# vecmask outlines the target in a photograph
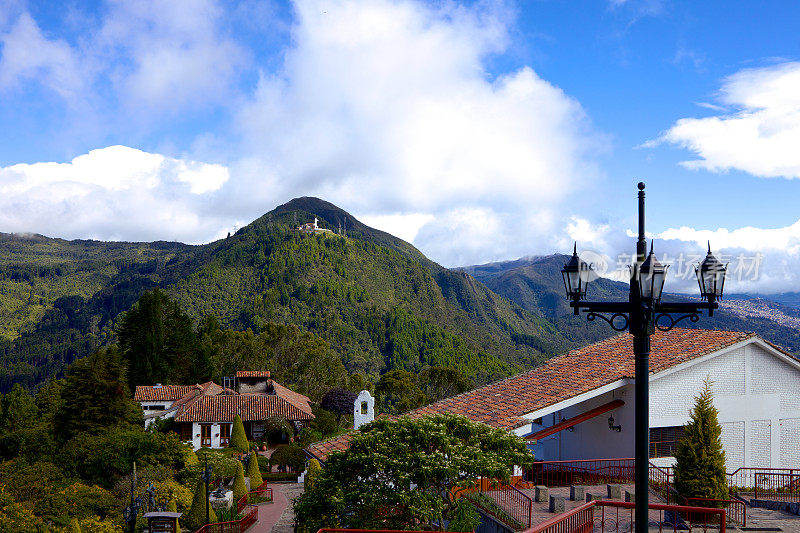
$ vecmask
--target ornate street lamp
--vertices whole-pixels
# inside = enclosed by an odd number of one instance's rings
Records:
[[[628,330],[633,337],[633,348],[635,360],[635,488],[636,495],[635,522],[635,533],[648,533],[649,432],[649,369],[650,337],[656,330],[668,331],[684,318],[697,323],[701,310],[707,310],[710,317],[718,306],[717,300],[721,298],[727,268],[711,254],[710,245],[707,257],[696,269],[702,299],[699,303],[662,302],[661,297],[668,269],[656,259],[651,243],[650,254],[646,255],[644,212],[644,183],[639,182],[638,187],[639,218],[638,222],[637,259],[632,266],[628,301],[618,302],[591,302],[585,300],[589,267],[577,256],[576,245],[573,255],[562,270],[567,297],[576,315],[582,310],[587,312],[587,320],[603,319],[616,331]],[[608,426],[618,432],[610,417]],[[681,315],[673,318],[672,314]]]
[[[130,503],[123,511],[123,518],[129,525],[130,533],[134,533],[135,529],[136,520],[139,510],[142,506],[142,502],[141,498],[137,496],[134,498],[136,487],[136,466],[134,461],[133,466],[131,485],[131,492]]]
[[[208,466],[208,454],[204,454],[205,458],[205,467],[202,473],[202,479],[205,484],[206,515],[205,525],[210,524],[210,514],[209,489],[209,485],[211,478],[212,468]]]

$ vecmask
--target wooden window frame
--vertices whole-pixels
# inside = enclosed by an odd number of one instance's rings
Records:
[[[222,423],[220,425],[220,447],[228,447],[230,444],[230,438],[231,434],[232,424]]]
[[[649,458],[670,457],[674,457],[675,450],[679,441],[683,438],[685,433],[684,426],[670,426],[666,427],[660,427],[650,428],[649,433]]]
[[[201,447],[211,447],[212,441],[212,424],[200,424]],[[204,435],[207,431],[208,438]]]

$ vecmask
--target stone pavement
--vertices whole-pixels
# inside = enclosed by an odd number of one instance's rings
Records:
[[[779,528],[781,531],[791,533],[800,533],[800,516],[795,515],[782,511],[764,509],[747,506],[747,528],[742,528],[750,531],[765,530],[769,530],[773,528]]]
[[[247,533],[293,533],[294,529],[294,514],[292,508],[292,501],[303,492],[303,484],[295,483],[275,483],[270,485],[273,492],[273,502],[258,504],[258,520],[254,526]]]

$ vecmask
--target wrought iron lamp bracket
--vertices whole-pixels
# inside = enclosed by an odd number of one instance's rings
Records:
[[[589,311],[586,316],[588,321],[594,321],[597,317],[608,323],[614,331],[624,331],[628,329],[629,325],[629,319],[626,313],[618,312],[614,313],[609,317],[594,311]],[[622,322],[617,324],[615,322],[617,318],[622,318]]]
[[[682,320],[689,319],[693,323],[699,322],[699,316],[697,312],[690,312],[692,313],[684,314],[676,319],[672,317],[672,315],[668,313],[660,313],[655,316],[655,325],[658,330],[664,332],[670,331],[672,329]],[[659,322],[664,316],[670,320],[668,324],[664,322],[660,323]]]

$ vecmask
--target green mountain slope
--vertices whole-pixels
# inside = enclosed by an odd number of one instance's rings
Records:
[[[375,375],[394,368],[418,370],[427,365],[447,364],[480,381],[492,380],[534,363],[571,345],[545,317],[530,314],[462,272],[449,271],[429,260],[407,242],[366,226],[332,204],[313,198],[299,198],[277,208],[225,239],[198,247],[169,243],[106,243],[39,238],[29,241],[11,236],[3,247],[0,275],[12,280],[17,270],[32,272],[49,264],[62,264],[62,270],[49,270],[41,283],[43,298],[24,302],[24,287],[17,287],[14,297],[0,303],[0,312],[16,316],[16,323],[10,323],[0,344],[0,389],[18,381],[30,386],[58,373],[70,362],[113,340],[114,322],[149,288],[160,285],[196,320],[209,313],[218,317],[225,328],[257,330],[268,323],[295,324],[326,339],[339,352],[349,371]],[[333,233],[313,235],[300,234],[295,227],[318,217],[320,227],[346,231],[347,238]]]
[[[464,269],[496,293],[509,299],[528,311],[546,318],[570,341],[579,344],[585,344],[599,340],[616,333],[602,321],[591,323],[584,317],[574,317],[564,294],[564,286],[560,270],[569,259],[567,255],[552,255],[544,257],[525,258],[513,261],[471,266]],[[800,351],[800,330],[763,317],[743,317],[724,310],[718,310],[713,317],[703,316],[699,322],[693,324],[687,321],[680,322],[681,327],[755,332],[766,339],[793,352]],[[628,296],[628,284],[601,278],[591,283],[587,292],[587,298],[594,301],[626,300]],[[665,300],[676,301],[690,301],[685,296],[674,294],[665,294]]]

